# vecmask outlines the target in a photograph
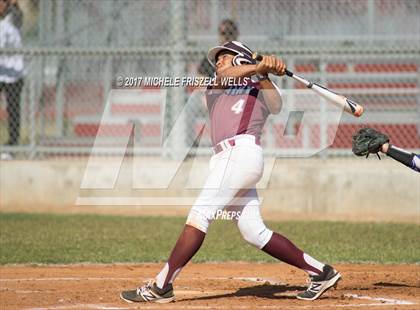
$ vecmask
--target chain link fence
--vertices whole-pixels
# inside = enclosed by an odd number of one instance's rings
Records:
[[[314,122],[313,127],[298,131],[299,121],[293,123],[295,135],[288,140],[284,138],[287,123],[269,120],[262,141],[268,153],[282,155],[288,148],[303,149],[310,147],[323,136],[334,130],[335,138],[326,155],[350,155],[351,135],[360,127],[368,125],[387,133],[395,145],[410,149],[420,149],[420,18],[420,1],[365,0],[285,1],[169,1],[107,1],[22,0],[4,12],[0,30],[0,136],[1,152],[20,158],[89,155],[97,137],[101,137],[101,146],[110,152],[117,141],[128,139],[129,143],[140,143],[143,154],[162,155],[162,143],[181,116],[183,125],[178,127],[177,138],[172,146],[191,145],[201,153],[210,154],[209,142],[197,143],[197,139],[207,118],[207,112],[203,104],[194,98],[194,87],[145,87],[137,81],[146,77],[179,77],[212,76],[213,72],[205,58],[208,49],[227,40],[238,39],[257,51],[282,57],[290,70],[347,96],[364,105],[366,113],[359,119],[344,114],[337,130],[326,124]],[[274,78],[276,84],[283,90],[300,89],[293,79]],[[127,95],[111,97],[112,90],[120,90],[130,85]],[[189,99],[197,102],[182,113]],[[23,67],[19,67],[19,59],[23,60]],[[18,21],[23,15],[23,24]]]

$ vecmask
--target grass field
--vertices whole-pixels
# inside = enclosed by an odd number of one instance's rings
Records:
[[[185,218],[163,217],[137,217],[77,215],[23,214],[0,213],[0,264],[25,263],[71,263],[84,262],[101,263],[124,262],[158,262],[166,259],[185,222]],[[285,235],[307,252],[320,259],[331,263],[344,262],[408,263],[420,263],[420,226],[413,224],[391,224],[365,223],[288,221],[290,222],[266,222],[270,228]],[[224,261],[245,261],[274,262],[275,260],[243,241],[235,225],[227,221],[218,221],[213,223],[203,246],[194,259],[195,262]]]

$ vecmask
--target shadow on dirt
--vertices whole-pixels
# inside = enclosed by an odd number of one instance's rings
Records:
[[[189,298],[182,299],[178,299],[178,301],[188,301],[195,300],[193,301],[202,300],[210,300],[223,298],[251,296],[255,297],[271,299],[296,299],[295,295],[297,292],[306,290],[305,286],[274,285],[273,285],[256,285],[258,286],[247,287],[238,289],[236,292],[232,293],[220,294],[208,296]],[[287,292],[294,292],[295,294],[291,295],[291,294],[280,296],[277,294],[285,293]]]

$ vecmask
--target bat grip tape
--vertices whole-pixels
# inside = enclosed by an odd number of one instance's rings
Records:
[[[294,73],[286,69],[285,72],[286,75],[290,77],[293,77],[294,74],[292,74]]]

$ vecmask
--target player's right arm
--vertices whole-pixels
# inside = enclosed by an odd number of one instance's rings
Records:
[[[228,77],[241,78],[246,77],[250,77],[257,74],[267,76],[269,73],[281,76],[285,74],[286,65],[279,59],[274,56],[265,56],[261,62],[257,64],[246,64],[238,66],[233,66],[228,68],[217,74],[216,81],[220,81],[221,78]]]
[[[227,77],[232,77],[237,78],[239,83],[241,78],[257,75],[264,78],[260,81],[263,97],[271,114],[277,114],[281,111],[282,101],[280,91],[268,77],[268,73],[274,74],[280,76],[285,74],[286,65],[282,61],[274,56],[265,56],[261,62],[255,65],[254,64],[229,67],[216,75],[216,88],[225,88],[221,83],[221,79]]]

